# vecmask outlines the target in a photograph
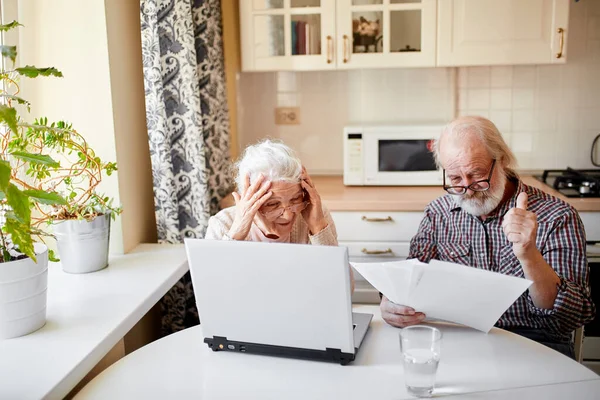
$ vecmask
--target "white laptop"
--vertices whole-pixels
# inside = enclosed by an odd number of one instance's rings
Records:
[[[347,251],[346,247],[192,239],[185,239],[185,245],[205,343],[214,351],[220,350],[338,362],[343,365],[352,361],[368,329],[373,314],[351,313],[351,292]]]

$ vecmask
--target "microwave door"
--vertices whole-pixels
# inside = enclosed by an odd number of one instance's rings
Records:
[[[365,144],[365,154],[366,172],[365,180],[367,185],[407,185],[411,186],[438,185],[442,183],[441,173],[436,166],[432,150],[432,140],[423,138],[399,139],[377,137]]]

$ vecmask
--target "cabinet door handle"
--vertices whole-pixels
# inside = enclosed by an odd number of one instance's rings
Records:
[[[364,248],[360,251],[363,253],[368,255],[372,255],[389,254],[393,253],[392,249],[389,248],[385,250],[369,250],[365,248]]]
[[[343,35],[343,61],[344,63],[348,63],[349,62],[348,53],[348,46],[349,38],[347,35]]]
[[[331,64],[333,60],[332,57],[333,50],[332,48],[333,44],[332,42],[332,38],[329,34],[327,37],[327,63],[330,64]]]
[[[366,216],[362,216],[361,220],[369,222],[393,222],[393,218],[390,216],[389,216],[385,218],[369,218]]]
[[[558,59],[562,57],[563,53],[564,41],[564,29],[562,28],[558,28],[557,33],[560,34],[559,48],[559,52],[556,54],[556,58]]]

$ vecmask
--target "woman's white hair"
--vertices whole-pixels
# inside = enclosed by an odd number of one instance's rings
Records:
[[[452,121],[443,128],[440,138],[435,141],[434,150],[434,156],[437,165],[442,168],[440,157],[440,141],[445,136],[449,136],[455,139],[462,139],[471,134],[475,134],[486,148],[492,158],[496,160],[503,168],[509,178],[518,176],[515,170],[517,166],[516,158],[511,150],[504,140],[501,134],[493,122],[485,118],[477,116],[463,116]]]
[[[235,180],[239,191],[243,190],[245,186],[244,178],[246,173],[248,174],[252,183],[262,172],[265,178],[274,182],[278,181],[282,182],[299,183],[302,172],[302,163],[293,150],[282,142],[266,139],[253,145],[249,145],[244,151],[241,158],[235,165],[237,172]]]

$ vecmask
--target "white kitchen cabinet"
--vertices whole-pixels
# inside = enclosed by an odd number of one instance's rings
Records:
[[[588,211],[579,212],[580,217],[584,226],[586,233],[586,240],[589,242],[600,242],[600,212]]]
[[[436,0],[240,0],[241,46],[243,71],[319,70],[400,67],[435,66],[436,34]]]
[[[335,29],[335,0],[241,0],[240,7],[242,70],[247,71],[310,70],[327,70],[336,68],[334,51]]]
[[[436,0],[337,0],[337,68],[342,69],[400,67],[435,67],[436,31]],[[379,32],[375,35],[370,35],[374,27]]]
[[[419,224],[423,217],[423,212],[386,212],[358,211],[332,212],[338,235],[338,240],[343,241],[368,241],[372,242],[393,241],[409,241],[416,234]]]
[[[339,244],[348,248],[350,262],[380,262],[404,260],[408,257],[411,238],[416,234],[418,227],[423,216],[423,212],[387,212],[335,211],[330,213],[335,223]],[[356,285],[352,300],[356,303],[379,303],[379,292],[370,285],[358,272],[354,271]]]
[[[437,66],[499,65],[504,64],[539,64],[562,63],[566,61],[567,47],[569,0],[439,0],[438,5]]]
[[[242,69],[246,71],[285,71],[411,67],[538,64],[566,63],[569,7],[569,0],[245,0],[240,2]]]

